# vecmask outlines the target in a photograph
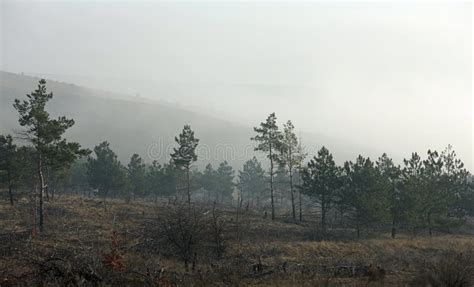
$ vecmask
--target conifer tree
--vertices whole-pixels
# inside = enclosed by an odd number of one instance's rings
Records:
[[[13,139],[11,135],[0,135],[0,183],[4,183],[8,189],[10,203],[12,206],[14,205],[13,190],[18,183],[19,179],[19,167],[17,146],[13,143]]]
[[[133,194],[135,196],[145,196],[145,185],[146,167],[141,157],[137,154],[133,154],[128,165],[127,172],[128,170],[128,176]]]
[[[422,178],[424,186],[425,187],[420,189],[418,195],[420,196],[418,202],[419,217],[421,220],[422,224],[428,228],[429,234],[431,237],[433,229],[441,219],[443,215],[447,214],[448,200],[453,200],[453,198],[443,186],[443,162],[438,152],[434,151],[428,150],[428,157],[423,161],[424,171]]]
[[[246,194],[247,202],[247,206],[253,205],[255,200],[257,208],[260,207],[260,203],[261,199],[265,192],[266,186],[265,172],[262,167],[260,163],[255,156],[251,159],[244,163],[242,171],[239,171],[238,180],[238,186],[242,194]]]
[[[270,177],[270,188],[271,206],[271,210],[272,220],[276,219],[275,218],[274,191],[273,181],[274,171],[274,166],[278,159],[278,151],[280,147],[282,136],[280,132],[276,123],[276,117],[275,113],[271,113],[267,118],[265,122],[260,123],[260,127],[255,127],[254,130],[257,134],[256,136],[250,139],[257,142],[257,146],[255,148],[256,151],[260,151],[265,152],[270,162],[270,169],[269,173]]]
[[[296,220],[295,195],[294,197],[294,176],[295,170],[300,162],[302,161],[301,155],[298,151],[298,147],[299,145],[297,137],[294,131],[294,126],[289,119],[284,126],[280,148],[280,153],[279,161],[282,166],[286,167],[288,173],[290,190],[292,213],[293,220]]]
[[[221,162],[217,170],[218,189],[220,194],[220,203],[221,202],[232,198],[232,194],[234,187],[233,179],[234,177],[234,172],[233,168],[229,165],[227,161]],[[215,198],[218,202],[219,198]]]
[[[376,163],[376,166],[380,175],[380,188],[384,189],[388,195],[390,200],[390,216],[392,221],[391,234],[392,238],[395,238],[398,225],[402,222],[404,214],[404,204],[406,200],[406,196],[401,187],[401,171],[400,167],[395,165],[392,159],[388,157],[387,153],[383,153],[381,157],[380,156]]]
[[[419,226],[421,226],[421,222],[418,208],[419,204],[418,202],[421,198],[422,191],[425,187],[423,179],[424,169],[423,162],[420,156],[416,152],[411,155],[410,159],[404,159],[404,166],[402,170],[402,178],[403,190],[407,197],[404,207],[406,215],[406,222],[410,227],[414,229]]]
[[[473,187],[470,181],[470,174],[464,166],[464,164],[457,156],[451,145],[448,145],[442,152],[440,156],[443,163],[443,181],[446,187],[447,191],[453,198],[453,202],[449,205],[448,214],[451,216],[461,218],[465,216],[469,209],[469,208],[474,209],[473,199],[474,199]],[[473,205],[469,205],[470,202]]]
[[[151,165],[147,167],[145,178],[147,193],[151,194],[155,197],[155,201],[157,199],[161,188],[162,188],[164,176],[162,166],[160,165],[158,161],[154,160]]]
[[[207,201],[211,200],[211,196],[215,199],[217,196],[217,191],[219,187],[217,181],[217,173],[214,169],[210,163],[208,164],[207,164],[204,171],[201,176],[199,180],[199,184],[207,191]]]
[[[177,137],[175,137],[175,140],[178,145],[178,148],[174,148],[171,157],[173,164],[180,169],[185,171],[186,175],[186,183],[187,197],[188,205],[192,204],[191,203],[190,176],[190,172],[191,164],[197,160],[197,156],[195,152],[197,146],[200,140],[194,137],[194,133],[189,125],[185,125],[183,129],[181,134]]]
[[[299,211],[299,222],[303,221],[303,217],[302,202],[303,204],[302,195],[301,180],[302,176],[302,172],[304,168],[303,163],[303,162],[307,155],[303,146],[301,142],[301,137],[296,150],[296,157],[294,158],[298,159],[295,166],[296,176],[298,184],[297,185],[298,189]]]
[[[380,222],[382,223],[389,218],[389,202],[388,197],[380,187],[380,178],[378,172],[373,163],[369,158],[365,158],[359,155],[355,162],[345,162],[344,167],[344,187],[342,190],[344,204],[348,206],[352,212],[358,239],[360,236],[360,231],[363,226],[369,227],[370,224]]]
[[[327,213],[333,202],[336,193],[341,186],[341,170],[334,162],[332,154],[323,146],[318,152],[317,156],[310,160],[306,168],[302,171],[303,187],[308,195],[316,200],[321,206],[321,224],[323,233],[326,232]]]
[[[20,101],[16,98],[13,107],[19,112],[19,122],[21,126],[27,128],[22,133],[25,139],[31,143],[35,150],[36,154],[36,171],[38,176],[39,184],[38,196],[39,200],[38,212],[39,214],[39,230],[43,230],[44,217],[43,208],[43,201],[45,192],[48,185],[47,184],[44,172],[47,165],[53,161],[62,165],[68,167],[75,161],[77,157],[88,154],[87,150],[81,149],[79,143],[66,141],[63,136],[67,129],[74,125],[74,120],[61,116],[56,119],[51,119],[49,114],[45,109],[47,102],[53,98],[53,93],[48,93],[45,80],[41,79],[36,90],[27,95],[27,100]]]
[[[75,161],[73,165],[71,166],[70,175],[70,181],[72,189],[77,193],[82,191],[83,196],[84,196],[91,191],[90,186],[88,180],[87,174],[87,170],[88,166],[87,159],[80,159]]]
[[[110,145],[106,140],[94,148],[95,158],[89,156],[87,165],[88,169],[88,179],[89,183],[92,188],[97,188],[100,195],[106,199],[110,192],[118,193],[123,193],[127,187],[127,178],[126,170],[119,161],[114,151],[110,147]]]
[[[168,196],[172,195],[176,192],[177,182],[176,183],[177,175],[177,171],[173,165],[169,164],[164,164],[162,167],[157,161],[153,161],[152,165],[148,169],[147,176],[146,174],[148,191],[150,194],[154,194],[156,199],[159,196]]]

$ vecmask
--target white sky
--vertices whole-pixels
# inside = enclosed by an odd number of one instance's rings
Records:
[[[49,2],[3,1],[1,7],[1,45],[0,70],[22,72],[94,87],[177,103],[253,126],[274,110],[282,122],[291,119],[300,130],[323,134],[387,152],[395,156],[409,156],[413,150],[423,154],[429,148],[441,149],[450,143],[472,171],[472,22],[472,8],[470,3],[454,2],[435,3],[417,2],[393,3],[315,2],[311,3],[189,2]]]

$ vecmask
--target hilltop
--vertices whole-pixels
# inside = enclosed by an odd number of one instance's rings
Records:
[[[253,127],[240,124],[230,118],[224,120],[213,114],[209,114],[161,101],[157,101],[100,90],[96,90],[72,84],[47,79],[48,90],[53,92],[54,98],[47,106],[47,110],[54,116],[64,115],[75,120],[75,125],[65,134],[68,139],[79,142],[85,147],[91,148],[105,140],[109,141],[123,163],[127,163],[132,153],[137,153],[150,163],[154,158],[161,162],[168,161],[169,152],[174,145],[174,138],[185,124],[190,124],[200,140],[197,166],[203,167],[208,163],[216,164],[225,159],[238,170],[246,160],[257,154],[253,150],[254,143],[249,138],[254,136]],[[40,78],[0,71],[0,134],[13,133],[19,130],[18,116],[12,105],[15,98],[25,99],[27,94],[35,89]],[[307,133],[301,133],[303,141],[311,157],[323,145],[329,148],[339,161],[354,159],[356,155],[367,151],[348,142],[336,140],[326,136]],[[266,118],[268,111],[262,111],[262,121]],[[279,119],[280,125],[288,119]]]

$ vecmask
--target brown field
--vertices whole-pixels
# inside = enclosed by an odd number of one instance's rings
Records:
[[[136,201],[127,204],[121,200],[110,200],[105,204],[102,200],[68,196],[64,196],[46,204],[45,221],[45,231],[39,235],[32,232],[33,221],[31,206],[26,200],[20,201],[12,208],[7,201],[0,202],[0,286],[112,286],[275,286],[417,286],[429,284],[425,277],[431,274],[457,276],[458,269],[463,268],[462,272],[469,273],[473,270],[474,237],[469,234],[438,234],[434,237],[402,235],[396,239],[390,239],[388,234],[381,233],[358,240],[352,240],[352,231],[343,231],[348,234],[326,240],[314,240],[318,232],[313,221],[297,224],[281,219],[274,222],[257,214],[242,211],[238,216],[235,209],[224,208],[223,217],[225,221],[224,235],[226,248],[222,257],[218,259],[203,252],[198,253],[194,268],[186,271],[181,260],[168,252],[157,226],[166,203]],[[112,268],[105,263],[106,256],[111,253],[113,229],[116,231],[117,249],[120,255],[119,263],[124,267]],[[366,272],[369,264],[385,269],[385,276],[371,275]],[[260,257],[261,269],[255,270]],[[468,225],[465,229],[473,228]]]

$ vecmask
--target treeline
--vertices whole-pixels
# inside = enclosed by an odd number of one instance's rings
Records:
[[[446,230],[451,227],[460,225],[468,215],[474,215],[474,190],[469,173],[449,145],[443,152],[429,151],[423,160],[416,152],[400,166],[385,154],[374,161],[361,156],[338,167],[329,151],[324,147],[309,161],[305,162],[306,153],[295,133],[292,121],[287,121],[280,130],[274,112],[254,130],[255,150],[264,153],[268,161],[269,170],[265,170],[255,156],[248,160],[237,174],[227,161],[223,161],[215,168],[209,163],[202,172],[192,167],[197,158],[195,151],[199,141],[189,125],[185,125],[182,131],[175,139],[177,146],[170,155],[170,161],[165,163],[154,162],[148,164],[137,154],[133,154],[128,163],[122,164],[108,142],[102,142],[92,150],[82,149],[78,143],[68,142],[63,138],[64,132],[74,124],[74,120],[61,117],[52,120],[44,107],[53,95],[46,92],[46,82],[41,80],[36,90],[27,96],[26,101],[15,100],[14,107],[19,112],[19,123],[25,129],[16,136],[29,144],[17,147],[11,135],[0,136],[0,183],[8,193],[9,202],[13,205],[16,197],[28,195],[37,210],[35,223],[41,231],[43,227],[43,200],[53,200],[58,191],[94,196],[122,198],[127,201],[171,197],[191,205],[193,200],[221,203],[237,203],[237,207],[249,210],[270,210],[272,221],[278,214],[285,216],[288,209],[289,217],[293,222],[302,221],[306,218],[303,211],[311,209],[319,211],[317,216],[323,235],[331,227],[353,226],[360,237],[361,231],[376,227],[391,228],[392,237],[396,236],[398,230],[427,230],[431,236],[433,230]]]
[[[410,158],[404,160],[403,166],[395,165],[392,159],[384,154],[375,161],[359,155],[354,162],[350,161],[345,162],[343,166],[336,165],[330,152],[324,146],[302,171],[303,183],[302,190],[319,204],[321,211],[321,226],[324,233],[327,225],[327,214],[331,211],[339,216],[348,218],[355,228],[359,237],[362,227],[385,226],[390,225],[392,238],[396,236],[397,230],[401,228],[413,231],[427,230],[431,236],[434,229],[446,231],[451,227],[461,225],[467,215],[474,215],[474,191],[469,174],[450,146],[440,153],[436,151],[428,151],[426,159],[422,159],[416,152]]]

